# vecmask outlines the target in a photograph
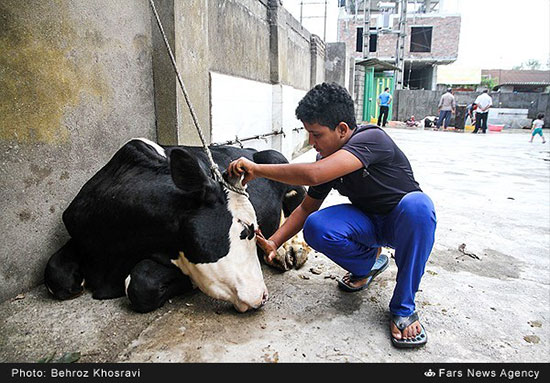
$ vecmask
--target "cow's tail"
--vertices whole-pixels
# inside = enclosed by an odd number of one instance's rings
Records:
[[[288,185],[288,188],[283,198],[283,213],[286,219],[301,203],[304,199],[306,194],[306,189],[302,186],[298,186]]]
[[[51,256],[46,266],[44,275],[45,279],[45,284],[48,290],[55,298],[63,300],[73,298],[79,295],[83,292],[83,275],[80,268],[79,255],[74,240],[70,239],[64,246]]]

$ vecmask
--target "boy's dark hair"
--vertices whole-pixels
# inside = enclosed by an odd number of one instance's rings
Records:
[[[544,114],[542,113],[540,113],[537,115],[537,119],[542,120],[544,118]]]
[[[331,130],[335,130],[337,126],[340,122],[344,122],[352,129],[356,129],[356,123],[354,105],[353,99],[345,88],[335,83],[323,83],[317,85],[308,92],[299,103],[295,113],[297,118],[303,122],[314,123],[329,127]]]
[[[387,87],[383,90],[385,91],[389,91],[389,88]]]

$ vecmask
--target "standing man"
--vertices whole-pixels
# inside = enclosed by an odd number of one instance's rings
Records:
[[[392,101],[392,97],[389,92],[389,88],[385,87],[384,92],[379,95],[377,101],[380,107],[379,112],[378,122],[378,126],[385,127],[388,118],[389,108]],[[382,121],[382,126],[381,124]]]
[[[475,103],[477,105],[476,114],[476,119],[475,128],[473,132],[475,135],[481,127],[482,133],[486,133],[487,127],[489,109],[492,105],[492,98],[488,94],[487,88],[483,93],[476,98]]]
[[[454,95],[452,93],[452,89],[448,88],[446,92],[441,96],[440,101],[438,107],[439,116],[436,127],[438,131],[444,121],[444,129],[447,129],[449,126],[451,118],[451,114],[455,113],[456,104]]]
[[[316,162],[287,164],[257,164],[245,158],[237,159],[230,164],[227,170],[230,175],[244,175],[243,184],[260,177],[294,185],[310,185],[306,197],[271,237],[265,240],[258,232],[257,242],[266,254],[265,261],[271,265],[278,248],[303,228],[304,239],[313,249],[324,254],[349,272],[337,282],[340,289],[351,293],[363,290],[388,266],[389,258],[379,253],[379,248],[385,246],[394,247],[397,268],[396,285],[389,306],[391,314],[390,337],[394,346],[411,348],[424,345],[428,339],[415,308],[415,296],[435,240],[436,218],[433,202],[420,188],[415,179],[408,159],[385,131],[376,125],[356,126],[353,100],[346,89],[336,84],[322,83],[310,90],[300,102],[295,113],[309,134],[309,141],[318,153]],[[349,198],[351,203],[336,205],[319,210],[324,200],[333,188]]]

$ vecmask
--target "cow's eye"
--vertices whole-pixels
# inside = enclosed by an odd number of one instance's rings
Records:
[[[239,221],[243,226],[244,227],[240,235],[240,239],[242,240],[246,239],[251,240],[254,238],[255,234],[255,230],[254,223],[252,223],[248,225],[243,222],[239,220]]]

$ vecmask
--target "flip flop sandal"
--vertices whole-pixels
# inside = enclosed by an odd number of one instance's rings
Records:
[[[347,273],[344,277],[338,280],[338,285],[340,289],[346,292],[357,292],[366,289],[377,275],[381,273],[387,268],[389,264],[389,260],[387,256],[382,253],[377,259],[371,270],[367,276],[356,276],[351,273]],[[359,287],[353,287],[350,283],[363,279],[367,277],[367,282],[363,285]]]
[[[427,334],[422,324],[421,325],[421,331],[415,338],[409,339],[398,339],[394,338],[390,331],[390,335],[393,345],[398,348],[414,348],[422,346],[427,343]],[[400,331],[402,331],[420,318],[416,312],[411,315],[412,316],[404,317],[392,314],[391,320],[396,326]]]

